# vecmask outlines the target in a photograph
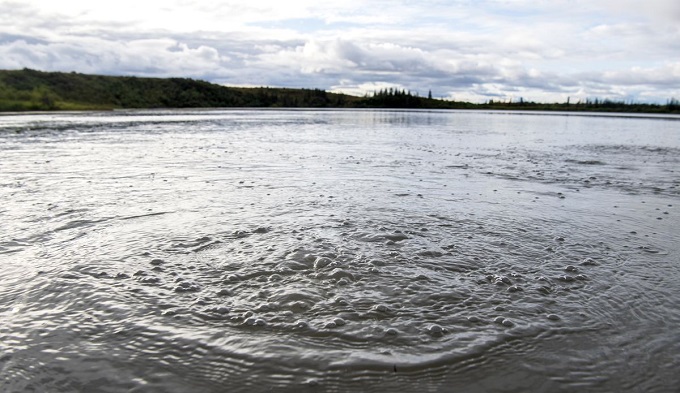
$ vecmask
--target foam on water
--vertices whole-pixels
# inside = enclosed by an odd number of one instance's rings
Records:
[[[309,390],[342,391],[449,390],[453,387],[467,391],[601,391],[630,390],[661,391],[677,378],[680,311],[673,300],[678,291],[678,178],[674,171],[680,160],[676,120],[434,112],[166,111],[111,114],[13,117],[1,123],[9,131],[0,135],[0,195],[12,204],[3,206],[0,285],[0,371],[5,391],[225,391]]]

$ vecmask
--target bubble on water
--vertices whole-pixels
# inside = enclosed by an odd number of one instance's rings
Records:
[[[215,294],[218,296],[231,296],[232,294],[232,292],[228,289],[225,288],[220,290]]]
[[[309,327],[309,326],[308,322],[301,320],[299,320],[294,323],[295,327],[299,329],[305,329]]]
[[[109,278],[111,277],[108,272],[101,271],[103,272],[99,272],[92,274],[93,277],[98,278]]]
[[[446,333],[446,330],[439,325],[437,324],[432,324],[426,328],[426,331],[431,335],[437,337],[441,336]]]
[[[140,279],[140,282],[144,284],[155,284],[160,282],[161,281],[160,278],[147,276]]]
[[[305,270],[309,268],[306,264],[291,260],[287,260],[278,265],[278,269],[281,271],[296,271]]]
[[[266,326],[267,324],[265,320],[261,318],[249,317],[251,318],[247,318],[244,322],[245,325],[252,326],[260,326],[258,327]]]
[[[392,234],[379,233],[375,234],[367,233],[363,233],[358,235],[357,239],[364,242],[383,242],[390,241],[397,242],[408,239],[408,236],[402,233],[396,232]]]
[[[196,292],[201,290],[201,287],[197,284],[187,281],[181,281],[174,289],[174,291],[179,293],[186,292]]]
[[[292,260],[303,264],[308,267],[312,266],[316,260],[317,256],[305,250],[296,250],[286,256],[286,259]]]
[[[336,326],[343,326],[347,323],[346,322],[344,319],[337,317],[339,318],[336,318],[332,321],[334,322]]]
[[[272,274],[272,275],[268,277],[267,281],[272,282],[280,281],[283,279],[281,275],[277,274]]]
[[[393,233],[395,234],[387,235],[384,237],[387,238],[387,239],[395,242],[408,239],[408,238],[409,237],[402,233]]]
[[[322,257],[318,257],[314,263],[314,269],[318,270],[323,268],[331,264],[332,260],[331,262],[330,258]]]
[[[227,314],[231,311],[230,310],[228,307],[224,306],[213,306],[215,307],[210,307],[205,310],[206,311],[211,313],[220,314]]]
[[[337,324],[333,321],[329,321],[324,324],[324,328],[331,329],[337,327]]]
[[[239,238],[243,238],[249,236],[249,233],[246,231],[240,230],[238,230],[233,232],[234,237]]]
[[[354,275],[351,273],[340,268],[335,268],[329,273],[328,273],[327,277],[330,278],[338,280],[342,278],[344,278],[348,280],[354,280]]]
[[[511,321],[503,317],[499,316],[494,319],[494,323],[502,325],[508,327],[514,326],[514,323]]]
[[[333,262],[330,258],[324,257],[319,257],[318,259],[317,257],[314,263],[314,269],[319,269],[323,268],[327,266]]]
[[[542,294],[545,295],[547,295],[553,292],[553,289],[550,287],[546,286],[542,286],[538,288],[537,287],[537,291]]]
[[[275,311],[279,308],[279,304],[275,302],[268,302],[270,303],[265,303],[258,306],[255,309],[256,312],[266,312]]]
[[[309,387],[316,387],[320,386],[320,382],[318,379],[314,378],[309,378],[304,381],[303,384]]]
[[[552,320],[554,321],[562,319],[557,315],[555,314],[548,314],[547,317],[547,319]]]
[[[490,277],[492,282],[496,285],[512,285],[512,281],[507,276],[499,275],[491,275]]]
[[[398,330],[394,328],[388,328],[385,332],[386,335],[394,336],[398,335]]]

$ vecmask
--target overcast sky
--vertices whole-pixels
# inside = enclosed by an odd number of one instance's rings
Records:
[[[30,68],[51,71],[163,77],[190,77],[227,85],[305,87],[360,95],[384,87],[399,87],[426,95],[430,88],[434,96],[479,102],[491,99],[519,99],[549,102],[595,98],[619,99],[664,103],[671,97],[680,98],[680,0],[423,0],[419,1],[253,0],[118,0],[114,1],[78,0],[0,0],[0,69]]]

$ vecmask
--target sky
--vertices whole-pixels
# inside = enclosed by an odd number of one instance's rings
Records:
[[[477,102],[500,100],[551,102],[574,102],[591,98],[663,103],[672,98],[680,99],[680,0],[392,0],[322,0],[161,0],[61,0],[0,0],[0,69],[30,69],[98,74],[156,77],[187,77],[230,86],[258,86],[315,88],[358,95],[390,87],[439,98]]]

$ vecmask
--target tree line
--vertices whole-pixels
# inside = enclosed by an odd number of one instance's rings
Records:
[[[557,110],[680,113],[680,102],[673,98],[664,105],[593,99],[573,104],[569,103],[552,104],[538,103],[523,100],[508,102],[491,100],[481,104],[432,98],[431,90],[425,98],[404,89],[385,88],[361,97],[327,92],[320,89],[295,89],[262,87],[250,88],[226,87],[199,80],[184,78],[151,78],[120,76],[89,75],[77,73],[45,72],[28,69],[18,70],[0,70],[0,111],[87,110],[102,110],[132,108],[203,108],[236,107],[345,108],[407,108],[442,109]]]
[[[257,88],[226,87],[199,80],[184,78],[144,78],[140,77],[89,75],[76,73],[44,72],[27,69],[15,71],[0,71],[0,111],[61,110],[90,110],[132,108],[187,108],[246,107],[328,107],[348,105],[358,97],[331,93],[318,89],[293,89],[261,87]]]

